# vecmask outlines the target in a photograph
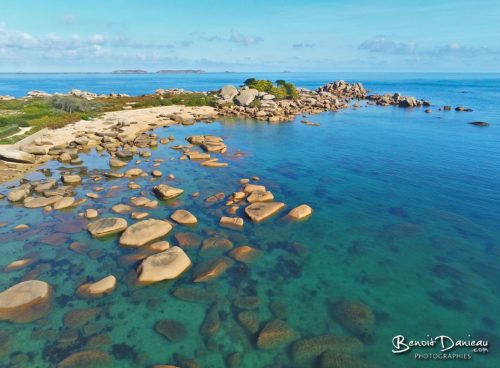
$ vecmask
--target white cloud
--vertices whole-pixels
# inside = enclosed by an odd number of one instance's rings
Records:
[[[296,49],[311,48],[315,47],[317,45],[314,43],[296,43],[291,46]]]
[[[89,43],[93,45],[102,45],[106,43],[106,37],[101,34],[94,34],[89,37]]]
[[[76,21],[76,17],[74,15],[70,14],[67,14],[63,16],[63,22],[67,24],[74,24]]]
[[[256,44],[263,41],[263,38],[261,37],[245,35],[240,32],[236,30],[232,30],[230,35],[230,39],[232,42],[247,46]]]
[[[372,39],[362,42],[358,47],[358,49],[365,50],[371,52],[377,52],[390,54],[394,54],[407,55],[416,53],[417,44],[414,42],[398,41],[391,39],[386,36],[382,35],[378,35]]]
[[[448,44],[425,48],[420,47],[417,43],[408,41],[401,41],[395,40],[383,35],[379,35],[370,40],[362,42],[358,47],[358,49],[374,53],[398,55],[409,55],[414,57],[410,60],[417,60],[421,61],[425,58],[443,57],[470,58],[482,55],[496,55],[500,54],[500,49],[480,46],[468,45],[463,45],[457,42],[453,42]]]

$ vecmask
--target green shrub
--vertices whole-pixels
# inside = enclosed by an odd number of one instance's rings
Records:
[[[271,81],[267,80],[258,80],[254,78],[248,78],[244,83],[247,87],[256,89],[260,92],[264,92],[272,94],[278,99],[298,99],[298,93],[295,86],[291,83],[287,82],[284,80],[277,80],[275,86]]]
[[[86,112],[97,111],[100,109],[101,105],[98,103],[93,102],[81,97],[69,96],[55,96],[51,98],[51,105],[57,109],[62,110],[69,113],[78,112]]]
[[[261,101],[258,99],[254,99],[250,104],[251,107],[260,107],[261,105]]]

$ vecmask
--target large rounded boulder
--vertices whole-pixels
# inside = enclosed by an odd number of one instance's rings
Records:
[[[150,219],[142,221],[130,226],[121,236],[120,241],[121,246],[140,247],[152,241],[160,238],[168,234],[172,230],[172,225],[168,222],[155,219]]]
[[[27,323],[38,319],[46,315],[49,311],[51,307],[53,291],[51,286],[46,282],[38,280],[29,280],[17,284],[7,289],[0,293],[0,320],[5,320],[20,323]]]

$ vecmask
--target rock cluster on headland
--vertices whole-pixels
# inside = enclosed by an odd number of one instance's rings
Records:
[[[298,96],[296,99],[277,99],[276,96],[266,92],[260,92],[256,89],[245,86],[239,89],[234,86],[229,85],[225,86],[218,91],[218,109],[220,114],[224,116],[245,116],[254,118],[260,120],[265,120],[271,122],[278,122],[292,120],[297,115],[306,113],[310,114],[314,114],[330,110],[335,111],[342,108],[347,108],[351,99],[361,99],[365,97],[367,92],[360,82],[353,84],[342,81],[338,81],[321,87],[314,91],[302,88],[297,88]]]
[[[366,99],[369,101],[381,106],[396,105],[402,107],[412,107],[431,106],[431,102],[421,99],[417,99],[414,97],[403,96],[398,93],[391,94],[379,95],[376,94],[367,96]]]

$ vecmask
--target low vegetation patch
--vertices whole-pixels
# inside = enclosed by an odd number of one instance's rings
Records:
[[[163,95],[148,95],[132,97],[117,97],[97,98],[90,100],[81,97],[71,96],[56,96],[41,98],[33,98],[4,101],[0,101],[0,144],[11,144],[43,128],[57,128],[81,120],[90,120],[99,116],[105,112],[121,110],[126,106],[133,108],[141,108],[176,105],[197,106],[215,106],[217,99],[215,95],[199,93],[168,93]],[[11,136],[19,131],[21,127],[32,127],[30,131],[22,135]]]

